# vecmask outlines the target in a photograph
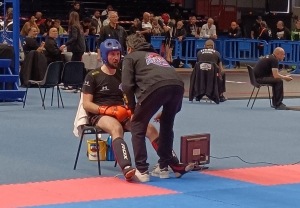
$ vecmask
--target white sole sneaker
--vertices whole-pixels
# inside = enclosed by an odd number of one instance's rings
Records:
[[[155,177],[159,177],[163,179],[165,179],[170,178],[170,174],[168,168],[164,169],[166,170],[162,170],[159,168],[159,164],[157,164],[156,166],[155,164],[153,171],[152,170],[151,175]]]
[[[149,171],[143,172],[145,173],[140,173],[139,170],[136,169],[135,175],[133,176],[132,180],[137,181],[135,182],[140,182],[144,183],[145,182],[149,182],[150,180],[150,178]]]

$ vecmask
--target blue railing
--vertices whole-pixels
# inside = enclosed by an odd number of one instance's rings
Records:
[[[296,41],[287,41],[273,40],[268,43],[265,41],[252,39],[242,38],[233,39],[223,38],[219,38],[214,41],[215,45],[215,49],[221,53],[223,63],[228,63],[228,68],[232,68],[235,62],[238,61],[246,63],[256,63],[260,57],[271,53],[276,47],[281,47],[285,50],[286,56],[284,60],[280,62],[280,64],[289,65],[294,67],[297,69],[292,73],[300,73],[298,64],[300,61],[300,42]],[[173,55],[173,59],[179,58],[184,64],[184,68],[190,68],[189,61],[197,61],[197,55],[198,51],[204,48],[204,45],[207,39],[200,39],[187,37],[182,41],[174,40]],[[156,50],[162,55],[164,54],[161,47],[165,39],[165,36],[153,36],[151,39],[151,43]],[[87,36],[86,38],[88,46],[91,51],[95,51],[96,47],[96,41],[99,36]],[[60,35],[56,40],[59,46],[65,44],[68,39],[68,35]],[[43,37],[39,35],[37,39],[39,43],[43,41],[48,37]],[[1,31],[0,33],[0,40],[1,38]]]

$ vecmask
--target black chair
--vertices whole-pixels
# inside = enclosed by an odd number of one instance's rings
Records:
[[[98,140],[99,142],[98,134],[106,134],[108,133],[104,131],[98,127],[88,125],[84,125],[82,131],[82,133],[79,144],[74,165],[74,168],[72,169],[76,170],[78,159],[80,152],[82,143],[84,136],[84,135],[89,134],[95,134],[96,140],[96,149],[97,153],[98,171],[99,175],[101,175],[100,157],[99,154],[99,145]],[[117,161],[115,160],[114,168],[115,167],[117,166]]]
[[[34,85],[38,85],[42,102],[42,106],[43,106],[45,110],[45,102],[44,104],[46,92],[47,88],[52,88],[52,92],[51,105],[52,107],[53,101],[53,97],[54,87],[58,88],[57,89],[57,93],[58,109],[59,107],[59,98],[60,98],[63,109],[64,107],[63,102],[60,90],[58,84],[60,83],[61,77],[61,73],[63,65],[63,62],[61,61],[57,61],[59,62],[53,62],[48,65],[44,78],[40,81],[32,80],[28,80],[29,83]],[[28,91],[28,86],[27,86],[23,103],[23,108],[25,107],[26,99]],[[44,95],[42,95],[41,88],[44,88]]]
[[[249,104],[255,89],[256,88],[258,88],[256,95],[252,104],[251,109],[252,109],[257,97],[259,91],[262,86],[266,86],[268,88],[268,92],[270,105],[272,108],[271,99],[269,87],[271,85],[265,84],[261,84],[257,83],[254,72],[253,68],[251,66],[247,65],[247,67],[250,79],[250,82],[253,87],[253,90],[249,99],[247,106],[247,108]]]
[[[78,88],[82,88],[82,85],[84,81],[86,73],[86,70],[83,62],[77,61],[71,61],[66,63],[65,63],[62,74],[62,84],[63,82],[65,86],[70,86]]]

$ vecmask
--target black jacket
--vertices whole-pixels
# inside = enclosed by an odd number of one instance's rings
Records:
[[[196,96],[196,100],[201,100],[201,98],[205,95],[217,104],[219,104],[218,80],[218,78],[217,74],[219,70],[219,68],[215,63],[205,62],[197,62],[193,71],[191,75],[190,81],[189,100],[189,101],[193,101],[193,100]],[[201,63],[205,63],[210,64],[211,68],[206,68],[205,66],[201,69],[200,67]]]
[[[116,28],[113,28],[110,24],[103,27],[102,28],[100,32],[100,36],[98,40],[97,41],[97,48],[100,48],[100,44],[106,40],[107,39],[114,39],[118,40],[121,45],[123,50],[123,54],[125,54],[126,48],[126,42],[127,34],[125,30],[122,26],[117,25]]]
[[[86,47],[85,44],[85,38],[84,34],[80,29],[73,25],[69,31],[69,36],[68,40],[65,44],[67,47],[67,51],[70,52],[80,53],[81,52],[85,52]]]
[[[184,84],[180,77],[175,70],[175,69],[170,66],[166,60],[157,53],[149,43],[144,42],[137,45],[137,49],[133,52],[125,56],[123,63],[122,70],[122,88],[127,97],[127,103],[129,108],[134,111],[136,104],[135,95],[139,104],[140,104],[153,92],[157,89],[165,86],[174,85],[178,85],[184,87]]]
[[[240,27],[238,27],[234,29],[230,27],[228,30],[228,34],[229,38],[241,38],[242,37],[242,33]]]
[[[47,60],[43,53],[41,53],[35,50],[36,51],[30,51],[26,57],[25,58],[21,67],[20,76],[21,85],[24,86],[28,86],[29,84],[28,80],[35,80],[40,81],[43,79],[47,69]]]
[[[54,39],[50,37],[46,40],[44,48],[46,48],[45,49],[44,53],[47,59],[48,64],[50,64],[52,62],[58,61],[62,61],[62,58],[61,51],[58,47],[55,39]]]

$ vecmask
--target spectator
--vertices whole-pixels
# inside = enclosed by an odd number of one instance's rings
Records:
[[[152,35],[155,36],[161,36],[164,32],[163,28],[159,25],[158,20],[159,22],[159,17],[155,17],[152,22]]]
[[[150,13],[146,12],[144,12],[143,17],[143,19],[141,23],[139,23],[138,28],[138,32],[139,30],[138,34],[140,34],[144,36],[146,41],[149,43],[151,43],[152,28],[152,24],[150,22]]]
[[[40,32],[40,33],[43,37],[47,36],[49,31],[52,26],[52,20],[51,18],[47,18],[45,22],[39,26]]]
[[[184,25],[182,21],[178,21],[177,23],[177,27],[175,27],[173,31],[173,35],[174,39],[178,39],[179,42],[181,42],[187,35],[185,28],[182,26]],[[180,60],[177,56],[177,59],[173,60],[173,64],[172,65],[176,68],[178,68],[180,64]]]
[[[25,54],[25,56],[32,50],[37,50],[38,52],[42,52],[44,48],[45,43],[43,42],[39,45],[36,39],[36,38],[38,34],[37,29],[35,27],[31,27],[28,32],[28,36],[24,39],[23,49]]]
[[[79,15],[78,13],[73,11],[73,12],[70,13],[69,20],[69,27],[68,32],[69,30],[69,36],[68,40],[65,45],[67,46],[67,50],[68,52],[72,52],[72,56],[71,61],[81,61],[82,57],[83,53],[84,54],[86,46],[85,45],[85,39],[82,27],[81,26],[79,20]]]
[[[154,18],[154,13],[150,12],[150,16],[149,20],[152,25]]]
[[[56,40],[56,39],[58,36],[58,30],[54,27],[52,27],[49,31],[49,36],[45,43],[45,49],[44,53],[47,59],[47,63],[48,65],[53,62],[58,61],[62,61],[62,58],[61,53],[64,51],[65,45],[58,47]]]
[[[101,17],[100,17],[102,21],[103,21],[108,18],[109,14],[109,11],[113,11],[113,7],[110,5],[108,5],[106,10],[105,10],[101,13]]]
[[[96,34],[100,34],[101,26],[102,28],[102,23],[100,17],[100,11],[98,10],[97,9],[94,13],[94,14],[91,20],[91,24],[94,28],[95,26],[96,32]]]
[[[29,31],[31,27],[35,27],[37,30],[39,34],[40,32],[40,31],[36,23],[35,22],[35,17],[33,16],[32,15],[29,19],[24,25],[20,33],[23,36],[27,36]]]
[[[260,27],[261,29],[259,35],[257,39],[264,40],[267,42],[269,42],[272,38],[272,32],[268,27],[265,21],[261,21]],[[260,56],[264,56],[265,55],[264,52],[264,44],[260,44],[259,47],[259,54]]]
[[[257,39],[259,37],[261,30],[261,26],[262,18],[263,17],[259,16],[256,18],[256,21],[252,27],[251,30],[251,38],[253,39]]]
[[[237,22],[233,22],[232,21],[231,26],[228,31],[228,34],[229,38],[241,38],[242,36],[241,30],[237,24],[235,23]],[[240,68],[240,63],[238,60],[235,65],[235,68]],[[236,52],[239,53],[238,48],[237,46],[236,48]]]
[[[108,11],[108,16],[107,17],[103,22],[103,26],[105,26],[109,25],[110,21],[109,17],[110,15],[113,11]]]
[[[137,18],[135,18],[133,22],[133,25],[130,26],[129,31],[129,35],[134,34],[138,31],[138,25],[140,24],[140,20]]]
[[[291,33],[291,40],[294,41],[299,41],[300,39],[300,20],[297,20],[296,23],[296,27]]]
[[[214,24],[214,20],[211,18],[210,17],[207,21],[207,24],[204,24],[202,27],[200,35],[201,38],[208,38],[217,39],[216,30],[216,26]]]
[[[189,19],[189,23],[186,26],[187,37],[192,37],[199,38],[200,31],[196,24],[196,19],[195,15],[190,15]]]
[[[88,36],[89,32],[89,29],[91,25],[91,19],[89,18],[84,18],[81,25],[83,29],[84,35],[87,36]]]
[[[82,18],[82,13],[80,7],[80,3],[76,1],[75,1],[73,5],[73,7],[69,12],[69,16],[72,11],[73,13],[73,11],[78,13],[79,17],[79,22]]]
[[[35,17],[35,21],[38,26],[39,26],[45,22],[46,20],[47,19],[42,19],[42,13],[40,12],[36,12]]]
[[[58,19],[57,18],[54,22],[54,27],[57,28],[58,32],[58,35],[64,35],[68,34],[64,28],[60,25],[61,23],[62,22]]]
[[[121,26],[117,24],[118,20],[118,16],[117,12],[113,11],[110,11],[109,16],[109,21],[110,21],[109,25],[103,27],[100,34],[100,38],[97,41],[97,59],[99,62],[102,61],[100,55],[100,44],[106,40],[107,39],[114,39],[118,40],[122,47],[122,53],[124,56],[126,49],[126,42],[127,34],[124,28]]]
[[[276,27],[277,25],[276,34],[275,33],[276,37],[274,38],[281,40],[291,40],[291,33],[289,29],[285,27],[284,28],[284,23],[282,21],[278,21]]]

